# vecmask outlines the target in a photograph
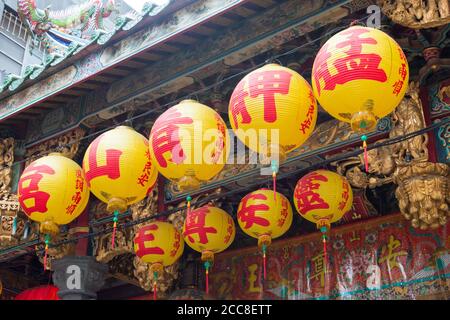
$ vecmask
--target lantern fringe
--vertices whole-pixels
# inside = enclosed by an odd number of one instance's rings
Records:
[[[50,239],[50,235],[47,234],[45,237],[45,245],[44,262],[43,260],[44,267],[44,271],[48,270],[47,269],[47,265],[48,251]]]
[[[264,244],[262,245],[263,261],[263,277],[265,281],[266,278],[266,251],[267,247],[266,244]]]
[[[209,269],[211,265],[210,261],[206,261],[204,262],[205,272],[205,288],[206,294],[209,294]]]
[[[156,301],[157,299],[157,287],[158,273],[159,272],[155,271],[153,273],[154,280],[153,283],[153,300]]]
[[[322,226],[320,229],[320,230],[322,233],[323,248],[324,256],[324,272],[326,275],[327,271],[328,260],[327,249],[327,233],[328,229],[326,226]]]
[[[189,194],[186,198],[187,204],[187,215],[189,215],[190,214],[191,204],[192,197]]]
[[[272,174],[273,182],[273,188],[274,200],[276,203],[276,180],[278,169],[278,165],[276,160],[272,160],[271,163]]]
[[[367,137],[368,136],[364,135],[360,137],[363,143],[364,155],[364,161],[365,169],[366,173],[369,173],[368,159],[367,146]]]
[[[116,248],[115,247],[115,238],[117,226],[118,218],[119,213],[118,210],[116,210],[114,211],[114,215],[113,222],[114,220],[112,236],[111,241],[112,241],[111,244],[112,249]]]

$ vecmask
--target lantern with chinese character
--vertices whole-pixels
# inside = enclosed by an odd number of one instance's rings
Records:
[[[157,171],[154,167],[148,148],[148,140],[143,136],[130,127],[124,126],[120,126],[102,134],[93,141],[87,149],[83,161],[83,168],[86,174],[86,179],[91,190],[97,198],[106,203],[108,212],[113,212],[114,229],[112,236],[112,246],[114,249],[115,241],[115,234],[119,213],[125,211],[129,205],[136,203],[144,199],[152,189],[157,179]]]
[[[265,189],[260,189],[246,195],[241,201],[238,208],[237,215],[239,225],[246,234],[258,239],[258,245],[262,248],[263,260],[264,280],[266,277],[266,249],[271,243],[272,239],[282,236],[291,226],[293,218],[292,208],[287,198],[278,192],[276,194],[277,199],[273,199],[272,191]]]
[[[330,227],[331,223],[338,221],[351,209],[353,201],[353,195],[351,187],[347,179],[334,172],[326,170],[316,170],[304,176],[298,181],[294,191],[294,203],[297,210],[302,217],[316,224],[322,233],[324,248],[325,259],[326,257],[326,247],[327,233]]]
[[[314,93],[320,104],[325,110],[338,120],[350,123],[352,128],[356,132],[368,132],[375,129],[377,120],[391,113],[400,102],[405,94],[408,85],[409,69],[407,60],[400,46],[388,35],[382,31],[377,29],[359,26],[353,26],[336,34],[325,43],[318,53],[315,59],[312,72],[312,84]],[[366,143],[367,137],[363,134],[362,139],[365,152],[366,172],[367,170],[367,160]]]
[[[213,206],[207,205],[188,212],[183,227],[183,235],[186,243],[193,249],[202,253],[201,259],[204,263],[206,274],[206,292],[208,293],[209,289],[208,274],[214,258],[214,254],[221,252],[228,248],[234,240],[235,234],[235,227],[234,222],[231,216],[223,210]]]
[[[134,241],[134,249],[138,257],[143,261],[150,264],[150,270],[153,274],[154,283],[153,284],[153,296],[156,301],[156,287],[158,276],[162,274],[164,267],[169,266],[176,262],[182,254],[184,249],[184,241],[179,231],[170,223],[158,221],[156,221],[140,228],[136,234]]]
[[[274,189],[274,199],[276,190],[275,183],[279,165],[285,158],[286,154],[302,145],[314,130],[317,118],[317,103],[310,86],[300,74],[288,68],[275,64],[268,64],[245,76],[238,84],[232,94],[229,105],[229,114],[231,126],[239,139],[249,148],[259,153],[266,159],[271,160],[272,166]]]
[[[177,183],[179,188],[184,191],[196,189],[200,186],[200,182],[209,180],[219,173],[223,168],[227,159],[229,138],[226,126],[223,120],[217,112],[207,106],[192,100],[184,100],[163,113],[155,122],[150,133],[150,151],[158,170],[164,177]],[[191,199],[189,195],[186,200],[189,212]]]
[[[84,172],[78,164],[72,160],[58,153],[52,153],[47,156],[41,158],[33,162],[27,166],[22,174],[18,183],[18,199],[22,209],[30,219],[40,223],[40,232],[45,235],[45,244],[44,267],[46,270],[46,265],[48,246],[51,236],[59,234],[59,225],[69,224],[83,212],[88,202],[89,196],[89,191]]]

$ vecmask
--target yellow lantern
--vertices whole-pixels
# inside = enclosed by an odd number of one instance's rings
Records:
[[[155,122],[150,133],[150,151],[159,172],[168,179],[177,182],[181,190],[190,190],[198,188],[201,182],[209,180],[219,173],[223,168],[228,155],[228,143],[229,139],[226,126],[223,120],[217,112],[207,106],[192,100],[184,100],[163,113]]]
[[[403,98],[408,86],[409,68],[405,55],[400,46],[388,35],[382,31],[377,29],[359,26],[353,26],[336,34],[325,43],[318,53],[315,59],[312,72],[312,84],[314,93],[320,104],[325,110],[338,120],[350,123],[354,132],[368,132],[375,128],[377,120],[391,113]]]
[[[263,260],[264,278],[266,278],[266,248],[271,244],[271,240],[281,236],[288,231],[292,223],[293,217],[292,208],[287,198],[283,195],[277,192],[276,199],[273,198],[271,190],[265,189],[260,189],[246,195],[240,202],[237,213],[238,223],[242,230],[248,235],[258,239],[258,245],[262,248]]]
[[[176,262],[182,255],[184,248],[184,241],[179,231],[170,223],[158,221],[156,221],[140,228],[136,234],[134,241],[134,249],[138,257],[143,261],[150,264],[150,269],[153,273],[154,280],[153,289],[154,298],[156,301],[156,287],[158,276],[162,274],[164,267],[169,266]]]
[[[83,161],[83,168],[86,174],[86,179],[92,192],[97,198],[106,203],[108,212],[114,212],[114,229],[112,237],[112,246],[114,247],[115,232],[119,213],[125,211],[129,205],[136,203],[144,199],[152,189],[157,179],[157,171],[154,167],[148,148],[148,140],[143,136],[130,127],[124,126],[120,126],[102,134],[93,141],[87,149]]]
[[[89,196],[89,191],[85,175],[81,167],[74,161],[58,153],[52,153],[47,156],[41,158],[33,162],[27,166],[22,174],[18,183],[18,199],[22,209],[28,216],[32,220],[40,223],[40,232],[46,235],[45,242],[44,268],[46,269],[46,261],[50,237],[59,233],[59,225],[63,225],[68,224],[78,217],[84,210],[88,202]]]
[[[316,170],[304,176],[298,181],[294,191],[294,203],[297,210],[303,218],[316,224],[322,233],[325,256],[326,254],[326,242],[327,238],[326,234],[332,223],[339,220],[352,208],[353,200],[353,195],[351,187],[346,178],[334,172],[326,170]]]
[[[183,227],[183,236],[187,244],[194,250],[202,253],[201,259],[204,263],[206,274],[206,291],[208,294],[208,279],[209,269],[212,264],[214,258],[214,254],[221,252],[228,248],[234,240],[235,234],[235,225],[231,216],[223,210],[213,206],[207,205],[188,212]]]
[[[311,88],[307,81],[298,73],[288,68],[275,64],[267,64],[245,76],[238,84],[232,94],[229,106],[229,116],[231,125],[238,138],[249,148],[259,153],[264,157],[271,160],[273,174],[274,192],[276,191],[275,182],[279,164],[286,158],[286,154],[302,145],[307,140],[314,130],[317,118],[317,103]]]

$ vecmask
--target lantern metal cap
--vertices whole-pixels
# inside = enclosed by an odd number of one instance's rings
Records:
[[[192,99],[185,99],[181,101],[180,100],[179,104],[194,103],[200,103],[196,100]]]
[[[114,128],[115,129],[126,129],[133,130],[135,129],[129,126],[123,125],[121,125]]]

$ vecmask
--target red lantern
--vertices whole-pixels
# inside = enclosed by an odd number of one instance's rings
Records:
[[[61,300],[57,294],[59,289],[55,286],[51,285],[44,285],[46,286],[41,286],[33,288],[28,289],[22,292],[15,297],[15,300]]]

